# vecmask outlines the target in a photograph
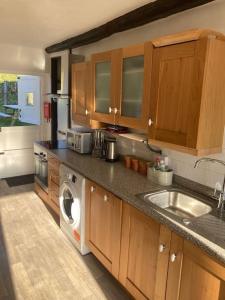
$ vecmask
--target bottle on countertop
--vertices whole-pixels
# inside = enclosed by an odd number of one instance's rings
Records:
[[[159,170],[160,168],[160,157],[156,157],[155,162],[153,167],[155,170]]]

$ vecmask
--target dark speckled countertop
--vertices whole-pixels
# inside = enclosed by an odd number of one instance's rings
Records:
[[[125,168],[121,162],[109,163],[103,160],[94,158],[90,155],[84,155],[76,153],[68,149],[46,149],[44,142],[36,142],[37,145],[41,146],[67,166],[76,171],[88,179],[95,182],[125,201],[129,203],[138,209],[159,222],[168,226],[173,231],[185,238],[191,241],[205,251],[211,256],[225,264],[225,213],[220,214],[216,208],[216,201],[211,199],[208,195],[212,191],[208,188],[203,186],[182,178],[176,177],[176,183],[170,188],[177,188],[185,192],[190,193],[213,207],[212,212],[201,217],[190,219],[190,224],[185,225],[182,220],[149,202],[142,199],[137,195],[148,192],[151,193],[158,191],[165,190],[166,188],[149,181],[147,178],[131,170]]]

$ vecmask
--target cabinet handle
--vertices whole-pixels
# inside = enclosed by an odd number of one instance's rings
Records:
[[[114,108],[114,114],[117,114],[119,111],[117,108]]]
[[[109,108],[109,112],[111,115],[112,111],[112,108],[110,106]]]
[[[106,195],[105,194],[103,200],[104,198],[104,202],[107,202],[108,200],[108,196]]]
[[[4,152],[0,152],[0,155],[4,155],[6,153]]]
[[[177,255],[178,254],[173,253],[170,258],[170,259],[172,263],[175,262]]]
[[[89,113],[87,109],[85,111],[85,115],[88,115]]]
[[[149,127],[150,126],[153,125],[153,122],[151,118],[150,118],[148,122]]]
[[[93,186],[91,186],[91,192],[94,192],[95,191],[95,187]]]
[[[166,247],[164,244],[160,244],[159,247],[159,251],[160,253],[164,252],[164,251]]]

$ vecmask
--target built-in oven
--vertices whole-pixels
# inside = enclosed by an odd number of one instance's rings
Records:
[[[36,147],[34,151],[35,165],[35,180],[47,193],[48,191],[48,167],[47,152],[43,151],[42,148],[38,148]]]

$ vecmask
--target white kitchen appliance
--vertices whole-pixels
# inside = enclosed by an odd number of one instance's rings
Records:
[[[79,153],[84,154],[91,153],[92,149],[92,133],[90,132],[83,132],[77,131],[73,129],[68,129],[66,133],[66,137],[67,143],[68,148],[73,150]]]
[[[60,170],[60,193],[59,197],[60,211],[60,225],[61,229],[69,239],[75,247],[79,250],[82,255],[84,255],[90,252],[88,248],[85,244],[85,178],[76,172],[61,163]]]

